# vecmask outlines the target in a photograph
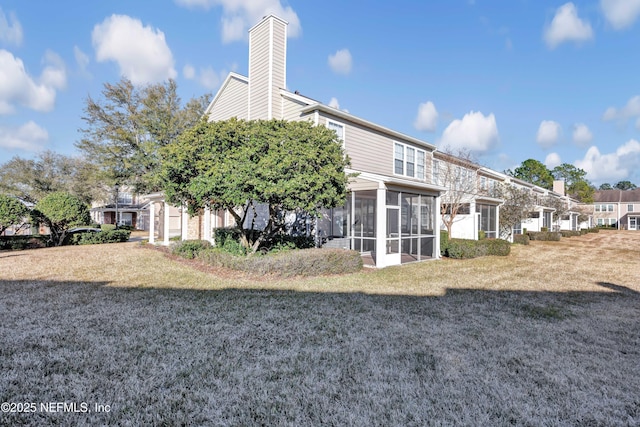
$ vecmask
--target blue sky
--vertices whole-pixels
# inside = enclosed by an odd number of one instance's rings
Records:
[[[86,96],[99,98],[104,82],[116,83],[123,74],[139,85],[175,78],[183,101],[207,92],[215,93],[229,70],[246,75],[248,58],[247,29],[268,13],[274,13],[289,21],[287,88],[371,121],[452,150],[464,147],[472,150],[482,164],[500,171],[515,167],[527,158],[537,159],[552,167],[564,161],[585,169],[594,184],[627,180],[640,184],[640,0],[543,1],[525,0],[464,0],[371,2],[367,1],[241,0],[110,1],[102,2],[3,0],[0,4],[0,164],[14,156],[31,157],[45,149],[74,155]]]

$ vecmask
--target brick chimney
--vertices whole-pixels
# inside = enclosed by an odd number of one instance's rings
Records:
[[[248,118],[252,120],[257,119],[265,119],[280,118],[280,101],[279,90],[286,88],[286,62],[287,22],[273,15],[269,15],[249,30],[249,87],[248,92],[249,104]]]

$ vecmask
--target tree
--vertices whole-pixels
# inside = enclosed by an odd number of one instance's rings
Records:
[[[446,159],[438,162],[437,180],[437,184],[447,187],[447,191],[441,198],[441,214],[442,220],[450,236],[452,228],[458,217],[458,215],[471,213],[466,210],[470,207],[470,203],[478,193],[477,176],[477,172],[480,167],[474,160],[469,151],[461,150],[454,154],[445,149],[444,155]]]
[[[604,183],[600,185],[599,190],[610,190],[614,188],[608,183]]]
[[[0,236],[9,227],[13,225],[21,224],[29,213],[28,208],[20,201],[12,197],[6,195],[0,194]]]
[[[507,238],[511,237],[514,229],[524,220],[528,218],[530,212],[534,210],[536,206],[536,202],[535,198],[529,189],[521,188],[511,184],[501,184],[498,188],[499,197],[504,200],[503,204],[500,206],[499,213],[500,234]]]
[[[77,196],[87,203],[101,196],[102,190],[96,178],[96,172],[90,163],[81,157],[70,157],[50,151],[44,151],[35,159],[26,159],[15,157],[0,167],[0,191],[26,202],[35,204],[46,195],[58,191],[67,191]]]
[[[62,245],[69,229],[76,226],[87,225],[91,222],[88,206],[78,197],[66,192],[54,192],[46,196],[38,202],[34,210],[34,218],[42,222],[50,228],[50,241],[56,246]]]
[[[593,197],[595,189],[586,178],[587,173],[583,170],[571,164],[563,163],[553,169],[552,173],[554,178],[557,180],[563,180],[565,183],[565,191],[567,195],[582,202],[587,203],[593,202]]]
[[[617,189],[624,190],[632,190],[637,188],[637,186],[626,179],[625,181],[621,181],[617,183],[613,186]]]
[[[522,180],[533,184],[543,188],[551,190],[553,186],[553,175],[545,165],[539,161],[534,159],[526,160],[518,167],[513,171],[509,170],[505,171],[509,175]]]
[[[210,122],[202,121],[162,149],[162,173],[165,195],[170,203],[187,205],[192,213],[206,206],[216,209],[227,209],[235,219],[236,227],[241,233],[241,243],[249,253],[254,253],[264,241],[284,230],[283,216],[285,212],[302,211],[317,217],[321,208],[335,207],[344,204],[348,177],[344,171],[349,161],[335,132],[307,121],[293,122],[274,120],[247,121],[231,119],[226,121]],[[263,227],[257,224],[258,216],[255,209],[261,204],[267,207],[268,219]]]
[[[566,215],[570,210],[566,199],[558,198],[559,197],[547,196],[544,201],[544,206],[554,209],[555,222],[559,230],[561,218]]]
[[[159,149],[174,140],[181,133],[195,124],[203,116],[209,95],[190,100],[183,108],[177,93],[177,85],[173,80],[140,88],[134,86],[130,80],[124,78],[116,84],[105,83],[101,99],[95,101],[90,95],[86,101],[84,120],[87,127],[81,130],[84,136],[75,146],[91,160],[101,172],[101,179],[107,186],[122,185],[130,185],[138,192],[149,192],[159,190],[162,186],[158,179],[159,161]]]

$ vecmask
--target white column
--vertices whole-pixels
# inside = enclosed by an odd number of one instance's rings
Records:
[[[435,203],[433,215],[435,220],[434,223],[434,246],[433,250],[434,254],[434,259],[438,259],[441,258],[440,249],[440,234],[442,217],[441,213],[441,197],[440,195],[435,198]],[[475,222],[477,223],[477,219]],[[451,236],[448,237],[451,238]]]
[[[167,246],[169,245],[169,240],[170,220],[170,211],[169,213],[170,208],[169,204],[166,202],[164,202],[164,229],[163,244]]]
[[[184,240],[188,240],[188,225],[189,215],[188,210],[186,205],[182,205],[181,210],[181,239]]]
[[[149,243],[154,244],[155,242],[155,213],[156,215],[155,208],[155,203],[151,202],[149,206],[149,240],[148,238]]]
[[[204,210],[204,239],[208,241],[213,244],[212,233],[212,226],[211,219],[212,213],[210,207],[206,206]]]
[[[381,268],[387,266],[386,247],[386,234],[387,236],[386,228],[387,224],[386,211],[386,190],[382,183],[377,190],[376,199],[376,246],[375,257],[376,267]]]

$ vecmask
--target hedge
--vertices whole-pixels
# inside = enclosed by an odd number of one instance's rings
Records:
[[[446,254],[449,258],[466,259],[492,255],[501,256],[506,256],[510,254],[511,245],[508,241],[499,239],[472,240],[462,239],[449,239]]]
[[[527,234],[531,240],[538,241],[560,241],[561,237],[561,232],[548,232],[550,231],[533,232],[529,231]]]
[[[361,270],[363,265],[361,255],[355,251],[339,249],[307,249],[287,251],[264,255],[241,256],[233,255],[217,247],[199,252],[198,257],[206,263],[215,267],[222,267],[262,275],[277,275],[282,277],[303,276],[311,276],[352,273]]]
[[[580,231],[568,230],[561,230],[560,232],[562,237],[569,237],[580,236],[582,233]]]
[[[109,231],[77,233],[71,236],[68,244],[75,245],[103,244],[110,243],[128,242],[131,232],[127,230],[113,230]]]
[[[528,235],[526,234],[517,234],[513,236],[513,243],[516,244],[529,245],[530,240]]]
[[[448,245],[449,238],[448,231],[444,230],[440,230],[440,251],[441,255],[446,255],[446,253]]]
[[[14,235],[10,236],[0,236],[0,250],[17,250],[32,249],[46,247],[49,236],[47,235]]]

